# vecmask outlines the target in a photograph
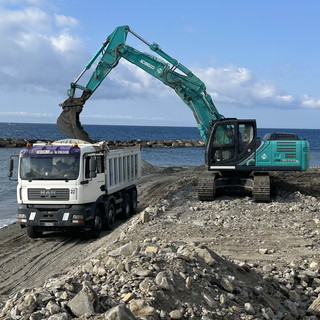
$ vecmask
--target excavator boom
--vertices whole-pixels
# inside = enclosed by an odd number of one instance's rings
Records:
[[[75,81],[71,83],[68,92],[68,97],[60,106],[64,109],[57,120],[57,128],[64,134],[69,137],[90,141],[90,137],[84,130],[80,121],[80,114],[86,102],[114,67],[116,67],[120,59],[123,58],[139,67],[165,84],[173,89],[192,111],[197,122],[200,134],[204,141],[207,141],[210,129],[211,121],[222,119],[223,117],[217,110],[210,96],[206,91],[205,84],[187,68],[166,53],[155,43],[150,44],[134,32],[127,26],[122,26],[116,28],[107,38],[105,42],[88,63]],[[144,43],[161,58],[142,52],[126,44],[126,39],[129,32]],[[87,84],[83,86],[78,83],[83,75],[92,65],[99,58],[96,68]],[[77,90],[83,91],[79,98],[75,96]]]

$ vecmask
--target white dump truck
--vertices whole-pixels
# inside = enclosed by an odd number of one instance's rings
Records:
[[[117,214],[127,218],[137,210],[137,190],[136,185],[141,175],[141,154],[140,147],[119,148],[111,150],[104,141],[92,144],[81,140],[67,139],[48,143],[36,143],[32,145],[28,145],[20,151],[19,157],[17,190],[18,212],[18,220],[22,228],[26,228],[27,234],[32,238],[40,237],[44,231],[83,231],[93,238],[99,237],[101,229],[111,229]],[[13,160],[10,161],[9,177],[13,175]]]

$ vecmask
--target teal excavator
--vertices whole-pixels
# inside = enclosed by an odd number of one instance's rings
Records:
[[[289,133],[269,133],[262,139],[257,136],[256,120],[252,119],[246,119],[226,118],[219,113],[206,89],[205,84],[187,68],[163,51],[158,44],[147,42],[127,26],[118,26],[108,37],[101,47],[87,64],[75,81],[71,83],[68,92],[68,98],[60,106],[64,109],[57,120],[57,127],[66,136],[87,141],[92,141],[82,126],[79,117],[85,103],[108,75],[118,64],[119,60],[123,58],[140,68],[173,89],[183,101],[191,110],[196,120],[200,134],[205,143],[205,162],[208,169],[212,174],[205,173],[198,181],[198,199],[204,201],[209,201],[214,199],[217,189],[228,187],[240,187],[251,190],[254,200],[264,202],[270,201],[270,171],[306,171],[309,166],[309,143],[295,134]],[[129,32],[148,46],[158,57],[140,51],[125,43]],[[97,64],[92,75],[86,85],[80,85],[79,81],[86,71],[90,69],[97,60]],[[76,90],[83,92],[76,98]]]

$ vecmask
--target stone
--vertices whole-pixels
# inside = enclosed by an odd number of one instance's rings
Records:
[[[312,261],[309,266],[310,270],[315,271],[317,271],[319,269],[319,265],[318,262],[314,261]]]
[[[159,287],[160,288],[168,290],[172,289],[171,288],[170,282],[167,277],[165,273],[166,272],[159,272],[156,277],[155,280],[155,282]]]
[[[148,278],[146,278],[139,284],[139,288],[142,292],[149,293],[150,291],[154,291],[158,289],[158,288],[152,279]]]
[[[196,248],[195,251],[196,254],[205,261],[208,265],[213,266],[218,262],[216,260],[209,251],[208,249]]]
[[[244,305],[244,309],[248,314],[253,315],[257,312],[255,310],[251,303],[245,303]]]
[[[56,314],[49,317],[48,320],[69,320],[69,318],[67,314],[68,313],[58,313],[60,314]]]
[[[174,310],[170,312],[169,315],[171,319],[182,319],[183,315],[181,311],[179,310]]]
[[[85,314],[92,315],[95,313],[93,304],[88,293],[84,291],[80,291],[67,305],[69,307],[73,314],[74,314],[78,317],[79,317]]]
[[[44,315],[43,314],[42,312],[38,311],[36,312],[35,312],[30,316],[29,320],[42,320]]]
[[[105,313],[104,315],[104,319],[107,320],[135,320],[136,318],[132,312],[124,305],[121,304],[117,306],[112,308]]]
[[[285,306],[295,318],[298,318],[299,317],[299,313],[295,304],[295,303],[290,300],[286,300],[284,304]]]
[[[220,280],[220,283],[223,288],[228,292],[232,293],[234,290],[234,284],[229,280],[225,278],[224,278]]]
[[[159,249],[157,246],[148,246],[147,248],[146,246],[145,253],[156,253],[154,254],[158,253]]]
[[[122,297],[122,301],[127,302],[131,301],[135,296],[133,292],[130,292],[126,294]]]
[[[149,212],[148,212],[145,210],[141,212],[139,216],[139,220],[143,223],[146,223],[150,221],[151,220]]]
[[[104,267],[100,267],[99,269],[98,267],[98,272],[97,272],[100,277],[106,275],[107,273],[106,269]]]
[[[122,255],[125,256],[131,256],[135,254],[135,253],[139,251],[139,246],[131,242],[130,242],[114,250],[109,252],[108,255],[111,257],[117,257]]]
[[[308,308],[307,311],[309,313],[316,316],[320,316],[320,296],[317,298],[316,298]]]
[[[211,308],[215,308],[217,305],[217,303],[211,296],[204,292],[201,293],[201,294],[203,298],[207,305]]]
[[[152,316],[156,314],[156,310],[155,308],[148,305],[144,300],[140,299],[138,300],[134,300],[130,301],[129,307],[132,313],[136,316]]]
[[[60,313],[61,309],[57,304],[52,301],[49,301],[47,305],[46,304],[46,309],[49,311],[50,315],[56,314]]]

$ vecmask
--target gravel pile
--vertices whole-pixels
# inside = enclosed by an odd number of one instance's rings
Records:
[[[254,203],[251,198],[231,195],[218,197],[214,202],[200,202],[196,199],[195,176],[180,174],[163,188],[161,200],[156,193],[154,200],[139,213],[110,233],[89,246],[87,259],[64,274],[51,277],[40,287],[21,290],[10,297],[2,307],[0,318],[7,319],[55,320],[80,319],[120,319],[124,320],[139,319],[202,319],[298,319],[311,320],[320,319],[319,217],[320,203],[318,198],[295,191],[291,193],[282,190],[269,204]]]

